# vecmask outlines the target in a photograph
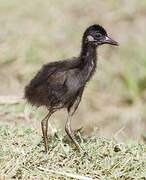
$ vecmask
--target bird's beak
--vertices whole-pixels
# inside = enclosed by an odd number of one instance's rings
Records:
[[[109,44],[117,46],[119,46],[118,42],[117,42],[111,38],[107,36],[106,36],[104,40],[103,41],[104,44]]]

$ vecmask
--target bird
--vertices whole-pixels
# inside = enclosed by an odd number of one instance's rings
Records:
[[[72,129],[71,124],[72,118],[79,105],[82,98],[83,93],[88,81],[91,79],[96,70],[97,62],[97,51],[98,47],[104,44],[108,44],[118,46],[118,42],[109,37],[105,29],[101,25],[95,24],[88,27],[83,34],[81,45],[81,49],[78,57],[74,57],[72,58],[59,61],[51,62],[43,65],[39,71],[25,88],[24,95],[27,101],[31,104],[38,107],[42,106],[47,108],[48,111],[46,116],[41,120],[41,126],[44,144],[46,154],[48,151],[48,121],[51,115],[57,111],[61,109],[66,109],[68,114],[67,119],[65,125],[65,130],[68,136],[79,152],[83,152],[84,151],[76,139]]]

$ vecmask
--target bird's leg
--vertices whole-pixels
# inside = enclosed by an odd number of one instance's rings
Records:
[[[71,124],[71,120],[72,116],[69,112],[67,120],[65,127],[65,130],[67,134],[75,145],[79,151],[79,152],[83,152],[83,150],[77,141],[75,137],[73,131],[72,133]]]
[[[45,151],[47,154],[48,150],[48,120],[52,114],[54,112],[50,111],[43,119],[41,122],[42,132],[44,141]]]
[[[85,152],[83,148],[82,150],[82,148],[77,141],[75,137],[73,131],[72,133],[71,124],[71,119],[74,113],[77,108],[77,107],[72,106],[72,110],[71,108],[69,112],[68,111],[68,116],[67,121],[65,126],[65,130],[67,134],[75,145],[79,152],[80,152],[90,161],[92,160],[92,156],[91,158],[86,151]],[[80,100],[78,103],[79,105]]]
[[[65,130],[67,134],[75,145],[80,152],[83,152],[83,150],[77,141],[75,137],[73,131],[72,133],[71,125],[71,121],[72,117],[78,106],[80,102],[81,98],[82,97],[78,96],[75,102],[71,107],[71,108],[68,109],[68,116],[67,121],[65,126]]]

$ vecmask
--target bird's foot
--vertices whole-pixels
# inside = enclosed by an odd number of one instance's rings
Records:
[[[87,158],[88,161],[92,161],[92,157],[85,151],[84,151],[83,155],[86,159]]]
[[[92,157],[84,150],[81,148],[80,147],[79,151],[83,156],[84,157],[88,159],[86,160],[92,161]]]

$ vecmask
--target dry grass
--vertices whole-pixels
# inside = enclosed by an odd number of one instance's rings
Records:
[[[114,140],[110,140],[102,138],[99,138],[94,134],[89,138],[83,136],[79,130],[76,134],[78,139],[81,143],[81,146],[88,152],[88,156],[90,156],[90,160],[82,154],[78,153],[70,143],[67,138],[68,137],[62,135],[61,132],[57,132],[54,136],[50,138],[49,149],[48,155],[42,152],[43,148],[42,140],[39,133],[35,129],[18,126],[0,126],[0,142],[1,146],[0,155],[0,172],[1,178],[8,179],[12,178],[19,179],[80,179],[84,180],[99,179],[136,179],[134,180],[142,179],[146,179],[146,145],[141,142],[130,142],[127,144],[119,143]]]
[[[0,115],[3,120],[0,124],[0,178],[3,179],[71,179],[87,180],[96,179],[124,179],[122,180],[129,179],[140,179],[146,180],[146,175],[145,171],[146,167],[146,150],[145,137],[144,141],[140,140],[134,141],[129,140],[125,143],[119,142],[119,135],[125,135],[123,127],[114,134],[113,138],[109,139],[99,136],[98,130],[94,131],[91,136],[87,136],[84,134],[82,129],[76,130],[76,137],[88,154],[88,156],[78,153],[75,148],[69,140],[67,136],[65,136],[63,132],[55,129],[55,133],[50,136],[49,141],[49,150],[48,154],[43,153],[44,148],[39,125],[41,123],[36,120],[41,118],[40,111],[33,109],[29,110],[25,103],[13,101],[17,104],[5,104],[4,106],[0,106],[1,113]],[[52,126],[50,130],[53,130]]]
[[[46,1],[36,0],[27,1],[11,0],[0,0],[0,33],[0,95],[8,95],[23,96],[23,91],[24,87],[40,67],[43,63],[66,58],[78,55],[80,50],[80,42],[82,34],[86,27],[94,23],[98,23],[104,26],[112,37],[121,43],[118,48],[110,47],[105,46],[99,49],[99,55],[98,70],[85,92],[82,103],[75,117],[74,127],[79,127],[78,122],[82,121],[88,132],[92,132],[93,126],[97,126],[107,136],[112,136],[116,131],[122,127],[126,128],[125,132],[127,137],[140,137],[143,132],[143,127],[146,122],[146,116],[144,112],[146,95],[145,84],[146,77],[145,40],[146,39],[145,32],[146,20],[145,22],[146,13],[145,15],[146,5],[145,0],[119,1],[114,0],[104,1],[93,0],[92,3],[88,0],[81,1],[53,0]],[[56,122],[61,118],[60,122],[64,121],[64,115],[55,116]],[[134,125],[142,128],[136,134],[134,131]]]

